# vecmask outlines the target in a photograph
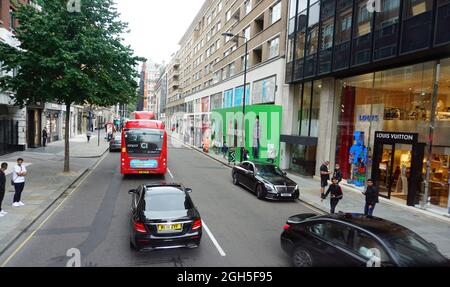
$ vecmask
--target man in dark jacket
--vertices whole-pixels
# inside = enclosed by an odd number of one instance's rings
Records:
[[[7,170],[8,164],[6,163],[2,163],[0,167],[0,217],[2,217],[6,215],[7,214],[6,212],[2,210],[1,205],[2,207],[2,202],[4,198],[6,185],[6,178],[5,171]]]
[[[42,134],[43,143],[43,147],[46,147],[47,139],[48,139],[48,135],[47,128],[44,128]]]
[[[334,174],[333,172],[333,177],[337,179],[339,184],[342,181],[343,177],[342,170],[341,172],[339,164],[336,164],[335,167]]]
[[[341,187],[339,186],[337,178],[332,178],[332,185],[329,186],[327,193],[322,196],[322,200],[326,199],[329,194],[331,194],[330,199],[330,203],[331,209],[330,213],[333,214],[335,213],[335,209],[340,200],[343,198],[343,193]]]
[[[379,201],[379,192],[377,188],[374,184],[372,179],[367,180],[367,188],[365,192],[363,194],[365,195],[366,201],[365,205],[364,214],[367,216],[372,217],[374,209],[376,205]]]

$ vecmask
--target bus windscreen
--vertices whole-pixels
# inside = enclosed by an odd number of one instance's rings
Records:
[[[153,155],[159,155],[162,150],[164,139],[164,131],[159,130],[145,129],[128,129],[124,131],[126,149],[128,154]]]

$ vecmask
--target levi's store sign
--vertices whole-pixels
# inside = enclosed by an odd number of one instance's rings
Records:
[[[418,139],[418,134],[416,133],[412,133],[392,132],[375,132],[375,140],[379,142],[394,143],[401,143],[412,144],[417,143]]]

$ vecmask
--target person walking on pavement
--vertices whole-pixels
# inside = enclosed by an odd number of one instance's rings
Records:
[[[341,188],[339,185],[337,178],[332,178],[332,183],[328,189],[327,193],[322,196],[322,201],[327,198],[327,197],[330,193],[330,206],[331,208],[330,213],[333,214],[335,213],[335,209],[339,202],[343,197],[343,193]]]
[[[369,179],[367,182],[367,187],[365,192],[362,193],[365,195],[365,203],[364,214],[367,216],[371,217],[373,216],[373,212],[377,203],[379,202],[379,193],[378,189],[374,184],[373,180]]]
[[[243,159],[244,161],[248,161],[249,159],[249,155],[247,149],[244,148],[243,151]]]
[[[321,187],[321,196],[323,196],[325,192],[325,189],[328,185],[328,181],[330,178],[330,176],[331,172],[330,172],[328,167],[329,163],[329,161],[325,161],[321,166],[320,169]]]
[[[334,169],[333,175],[332,177],[337,179],[339,184],[341,182],[343,178],[342,171],[341,172],[339,164],[336,164],[335,167],[335,171]]]
[[[2,203],[4,198],[6,186],[6,178],[5,171],[7,170],[8,166],[9,165],[5,162],[1,164],[0,169],[0,217],[3,217],[8,213],[2,209]]]
[[[15,190],[14,198],[12,206],[14,207],[18,207],[26,205],[21,201],[21,196],[24,189],[25,183],[25,178],[27,175],[27,171],[23,163],[24,159],[20,158],[18,159],[17,160],[17,164],[14,168],[12,176],[12,182],[14,186]]]
[[[253,157],[254,159],[258,159],[259,157],[259,153],[261,134],[261,129],[259,116],[260,115],[256,116],[256,122],[254,126],[253,133]]]
[[[43,147],[46,147],[47,140],[48,138],[48,134],[46,126],[43,130],[42,134],[43,142]]]
[[[91,131],[87,131],[87,135],[86,133],[87,137],[87,142],[90,143],[90,140],[92,135]]]

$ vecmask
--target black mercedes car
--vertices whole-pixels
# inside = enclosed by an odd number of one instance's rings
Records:
[[[385,267],[397,266],[406,267],[450,266],[450,261],[438,251],[436,246],[408,229],[390,221],[375,217],[368,217],[362,214],[338,213],[340,214],[328,215],[302,214],[291,217],[284,227],[284,231],[281,236],[281,247],[292,259],[293,266],[301,267],[324,266]]]
[[[202,234],[202,221],[199,213],[189,195],[192,190],[179,184],[167,184],[153,184],[141,185],[136,189],[128,191],[132,196],[131,238],[130,239],[131,247],[139,251],[162,249],[178,248],[183,247],[194,248],[200,245]]]
[[[289,200],[295,200],[299,198],[300,193],[298,185],[286,176],[288,175],[275,165],[270,163],[245,161],[241,164],[233,167],[232,173],[233,183],[236,185],[241,185],[249,189],[256,194],[258,199]]]

